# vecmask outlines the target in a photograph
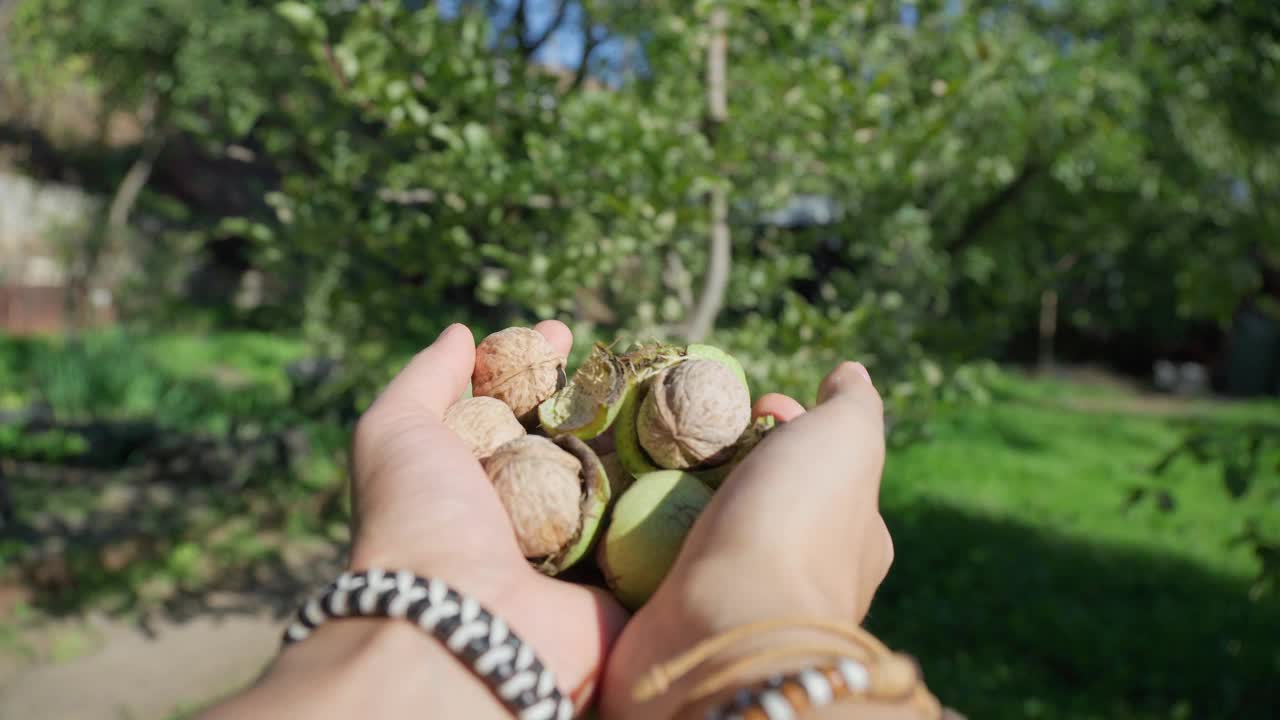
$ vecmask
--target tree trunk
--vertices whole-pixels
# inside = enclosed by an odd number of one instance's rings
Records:
[[[722,307],[728,283],[731,261],[731,240],[728,217],[728,189],[722,179],[711,191],[709,201],[709,215],[710,225],[707,269],[704,278],[702,292],[685,333],[690,341],[702,341],[714,328],[716,319]],[[707,94],[707,121],[706,132],[714,149],[718,129],[728,118],[726,80],[728,11],[721,5],[712,9],[710,17],[711,37],[708,47],[706,76]]]
[[[1050,288],[1042,291],[1039,330],[1038,368],[1041,373],[1047,374],[1053,372],[1056,364],[1055,357],[1055,344],[1058,321],[1058,310],[1059,296],[1057,290]]]
[[[102,258],[113,249],[118,249],[125,243],[129,218],[151,174],[156,160],[165,145],[163,137],[157,135],[147,141],[119,185],[108,208],[104,226],[91,228],[79,248],[81,256],[68,277],[68,311],[72,337],[91,324],[91,298],[95,277],[99,271]]]

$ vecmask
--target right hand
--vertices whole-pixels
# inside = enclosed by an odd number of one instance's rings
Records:
[[[689,683],[677,684],[671,692],[644,705],[636,705],[631,698],[632,687],[653,664],[669,659],[705,637],[753,621],[802,616],[860,624],[893,560],[892,540],[877,507],[885,453],[882,401],[863,365],[847,362],[836,367],[820,385],[817,407],[808,412],[792,398],[775,394],[765,395],[756,403],[754,414],[775,416],[781,423],[730,475],[694,525],[664,583],[626,627],[608,665],[602,709],[607,718],[671,717]]]

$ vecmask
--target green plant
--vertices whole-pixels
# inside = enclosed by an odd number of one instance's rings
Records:
[[[153,404],[160,391],[157,375],[131,338],[123,333],[109,332],[68,339],[58,343],[40,346],[30,366],[30,374],[37,396],[51,408],[55,416],[61,419],[78,419],[133,412]]]
[[[1266,421],[1246,422],[1217,422],[1196,422],[1177,444],[1155,463],[1151,472],[1157,476],[1165,475],[1177,461],[1187,458],[1201,465],[1217,469],[1223,491],[1235,502],[1245,519],[1242,530],[1230,542],[1249,548],[1256,558],[1259,567],[1253,591],[1260,595],[1280,592],[1280,529],[1266,525],[1261,521],[1280,501],[1280,424]],[[1133,502],[1141,501],[1153,489],[1140,485],[1134,489]]]

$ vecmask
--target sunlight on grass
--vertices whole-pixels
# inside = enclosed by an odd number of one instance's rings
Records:
[[[226,332],[210,335],[164,334],[147,338],[143,345],[146,355],[163,370],[177,377],[209,377],[220,368],[242,377],[246,381],[283,385],[285,379],[282,372],[283,366],[306,355],[306,345],[299,340],[273,334],[247,332]]]
[[[890,454],[881,496],[884,515],[895,540],[897,558],[868,622],[884,639],[920,657],[933,689],[971,717],[1144,718],[1192,717],[1192,707],[1216,706],[1213,717],[1252,717],[1269,702],[1267,685],[1280,669],[1280,653],[1273,640],[1280,628],[1280,602],[1249,592],[1260,566],[1248,549],[1232,541],[1253,516],[1274,534],[1280,530],[1280,509],[1257,488],[1236,502],[1229,498],[1217,467],[1180,460],[1160,478],[1150,474],[1155,461],[1182,439],[1186,420],[1142,411],[1085,411],[1070,404],[1081,396],[1105,397],[1117,408],[1136,400],[1123,390],[1035,380],[1003,374],[992,405],[953,407],[934,420],[932,440]],[[1193,414],[1227,422],[1276,417],[1280,402],[1230,403],[1201,401]],[[1167,492],[1149,492],[1133,503],[1135,487]]]
[[[901,509],[921,500],[937,501],[975,513],[1024,521],[1103,544],[1118,544],[1169,553],[1202,563],[1207,569],[1248,577],[1257,569],[1247,549],[1229,547],[1230,539],[1242,528],[1242,508],[1225,493],[1216,471],[1182,460],[1160,479],[1148,472],[1164,452],[1177,445],[1186,426],[1180,418],[1079,410],[1064,406],[1065,399],[1098,392],[1122,401],[1126,396],[1121,390],[1017,378],[1007,373],[999,380],[1005,397],[989,406],[957,408],[936,419],[934,439],[891,456],[884,481],[883,499],[888,509]],[[1200,402],[1196,414],[1236,422],[1280,413],[1280,402]],[[1176,507],[1164,509],[1149,501],[1130,506],[1129,497],[1137,486],[1154,486],[1168,491]],[[1280,513],[1270,513],[1271,525],[1280,527]],[[1246,496],[1244,504],[1260,501]]]

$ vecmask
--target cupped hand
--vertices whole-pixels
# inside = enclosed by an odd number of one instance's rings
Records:
[[[727,479],[692,528],[673,567],[656,593],[629,623],[617,645],[605,679],[603,706],[605,718],[670,718],[689,687],[687,683],[654,700],[636,703],[631,691],[650,666],[669,659],[700,640],[733,627],[757,621],[800,616],[850,623],[861,622],[893,559],[892,542],[877,505],[885,452],[882,402],[864,367],[854,363],[841,363],[820,385],[817,407],[808,412],[792,398],[766,394],[755,404],[755,415],[772,415],[782,422]]]
[[[463,441],[441,422],[445,410],[465,393],[475,360],[475,340],[467,327],[456,323],[445,330],[431,346],[418,353],[388,386],[359,421],[354,440],[353,498],[355,529],[351,563],[354,570],[372,567],[409,570],[441,579],[475,598],[509,623],[556,673],[561,688],[582,708],[589,699],[610,648],[627,616],[607,592],[559,581],[536,572],[521,554],[508,516],[483,469]],[[573,340],[569,328],[555,320],[534,327],[566,358]]]

